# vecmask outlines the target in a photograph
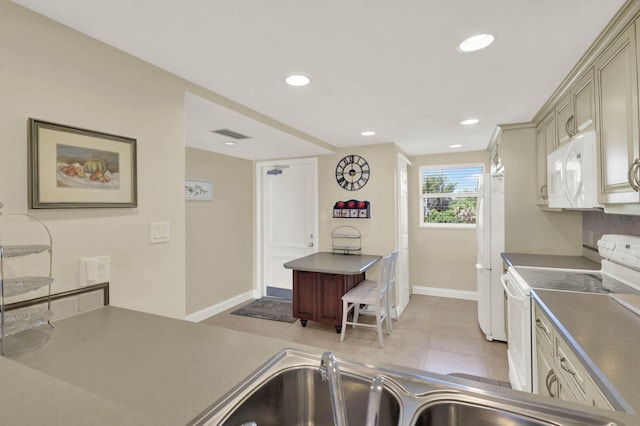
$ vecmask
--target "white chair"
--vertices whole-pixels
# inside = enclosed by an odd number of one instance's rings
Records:
[[[347,325],[376,328],[378,333],[378,338],[380,347],[384,347],[382,329],[382,323],[386,321],[387,333],[391,333],[390,323],[387,319],[388,317],[387,301],[387,284],[391,255],[388,255],[382,259],[379,276],[377,281],[365,280],[342,296],[343,306],[343,315],[340,341],[344,341],[346,329]],[[365,312],[375,314],[376,319],[374,324],[358,323],[358,318],[360,314]],[[353,322],[348,321],[348,314],[353,308]],[[368,310],[361,312],[361,305],[364,305]]]
[[[392,321],[391,310],[393,310],[394,316],[398,320],[398,316],[396,306],[396,268],[400,249],[393,251],[390,255],[390,261],[387,282],[387,290],[388,294],[386,298],[386,304],[385,308],[387,316],[388,325],[388,329],[392,332]]]

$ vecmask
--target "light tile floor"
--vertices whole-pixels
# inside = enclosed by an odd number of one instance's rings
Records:
[[[399,320],[393,320],[393,334],[384,334],[384,348],[379,348],[375,329],[360,327],[347,329],[345,341],[341,342],[334,326],[309,321],[306,328],[301,327],[300,322],[286,323],[239,316],[230,314],[236,307],[202,321],[203,323],[285,340],[343,354],[366,362],[392,364],[445,374],[456,373],[504,382],[508,382],[507,344],[487,341],[479,328],[477,320],[477,303],[472,301],[417,295],[412,295],[409,303]]]

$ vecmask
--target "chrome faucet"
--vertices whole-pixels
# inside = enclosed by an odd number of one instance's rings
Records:
[[[384,382],[384,378],[378,374],[371,382],[365,426],[378,426],[380,421],[379,417],[380,415],[380,406]]]
[[[331,352],[325,352],[322,356],[320,366],[320,372],[322,376],[322,380],[329,382],[330,395],[331,399],[335,426],[347,426],[347,420],[345,400],[341,376],[335,355]]]

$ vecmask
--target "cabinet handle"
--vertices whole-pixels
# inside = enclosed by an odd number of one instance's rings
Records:
[[[565,124],[565,129],[566,133],[569,137],[573,137],[576,133],[570,128],[570,124],[573,120],[574,118],[573,113],[567,120]]]
[[[545,184],[540,187],[540,192],[539,190],[540,195],[543,200],[547,200],[548,198],[547,189],[547,185]]]
[[[640,158],[636,158],[633,162],[629,167],[628,172],[628,181],[630,185],[635,192],[639,192],[638,173],[638,166],[640,166]]]
[[[557,380],[557,378],[554,373],[553,369],[550,369],[548,373],[545,380],[546,387],[548,392],[549,396],[554,398],[557,396],[553,394],[553,393],[551,389],[552,384]]]
[[[549,331],[539,318],[537,319],[536,320],[536,327],[540,329],[545,335],[546,337],[550,338],[550,333]]]
[[[564,370],[570,374],[574,376],[576,375],[576,372],[567,365],[567,360],[565,357],[561,357],[560,360],[560,367]]]

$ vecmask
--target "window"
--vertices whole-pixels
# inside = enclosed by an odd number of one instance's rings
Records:
[[[474,226],[476,222],[476,205],[478,193],[478,178],[483,172],[483,165],[469,165],[425,166],[420,167],[421,196],[422,204],[421,226],[450,226],[463,227]]]

